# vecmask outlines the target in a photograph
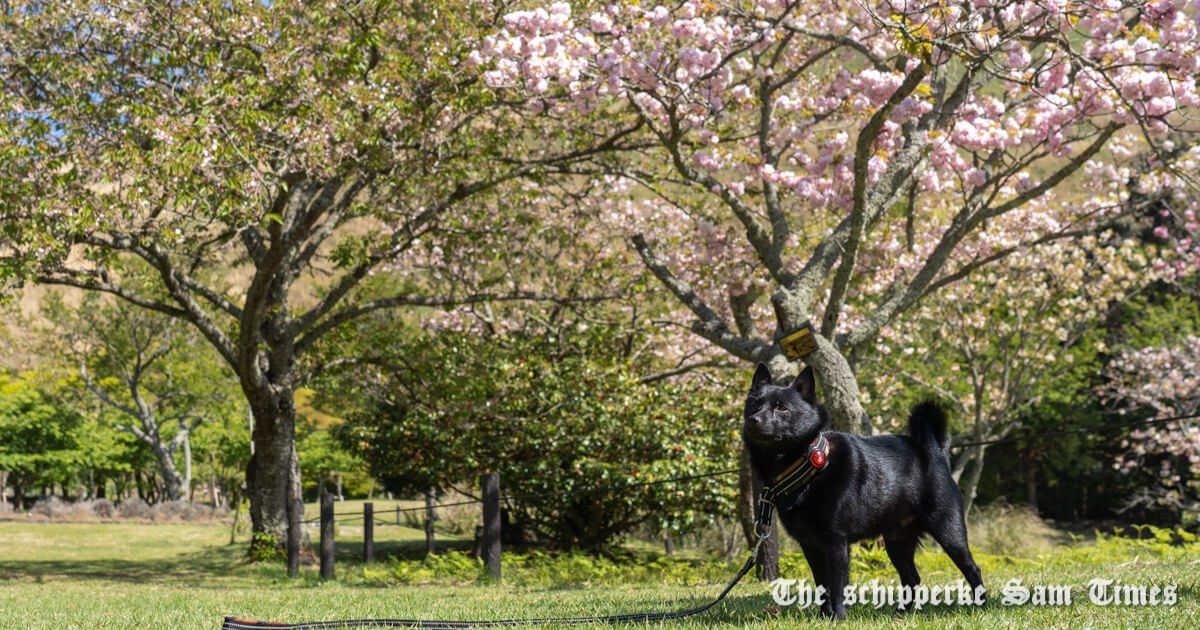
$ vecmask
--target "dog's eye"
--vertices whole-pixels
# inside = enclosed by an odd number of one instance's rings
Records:
[[[777,413],[785,414],[790,411],[786,405],[782,403],[777,403],[774,408]]]

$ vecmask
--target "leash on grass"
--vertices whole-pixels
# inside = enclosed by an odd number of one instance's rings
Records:
[[[796,461],[769,486],[764,487],[755,524],[756,533],[759,537],[746,562],[733,579],[715,599],[701,606],[681,611],[592,617],[527,619],[479,621],[402,620],[392,619],[304,622],[290,624],[225,617],[222,630],[252,630],[266,628],[281,630],[349,629],[378,627],[407,628],[429,630],[551,624],[578,625],[590,623],[624,623],[662,621],[684,618],[705,612],[724,599],[755,563],[762,544],[769,533],[775,498],[806,484],[825,465],[827,445],[820,436],[809,449],[807,456]],[[951,449],[1019,441],[1046,436],[1057,436],[1086,432],[1093,432],[1135,426],[1157,424],[1198,418],[1200,413],[1078,429],[950,445]],[[721,471],[692,477],[669,479],[630,485],[653,485],[686,479],[727,474],[737,471]]]
[[[281,623],[226,617],[221,630],[256,630],[266,628],[278,630],[305,630],[371,628],[415,628],[423,630],[446,630],[469,628],[553,624],[577,625],[596,623],[610,624],[667,621],[698,615],[710,609],[722,600],[754,566],[761,548],[770,533],[774,507],[772,500],[774,493],[767,494],[772,488],[766,486],[760,499],[758,514],[754,523],[757,540],[743,566],[715,599],[700,606],[680,611],[641,613],[594,617],[548,618],[472,621],[377,619]]]

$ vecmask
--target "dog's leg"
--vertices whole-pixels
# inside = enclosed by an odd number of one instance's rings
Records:
[[[824,587],[826,592],[820,608],[823,615],[832,617],[832,611],[830,593],[830,585],[826,568],[825,553],[822,547],[810,544],[801,543],[801,547],[812,572],[814,585]]]
[[[941,510],[932,514],[929,520],[929,530],[934,539],[940,544],[957,567],[973,590],[977,590],[983,583],[980,569],[974,561],[968,545],[966,525],[960,508],[959,510]]]
[[[920,584],[921,580],[914,561],[915,551],[919,541],[916,536],[899,539],[885,539],[885,547],[888,555],[899,575],[901,584],[914,587]]]
[[[843,620],[847,617],[844,601],[844,590],[848,582],[849,560],[849,543],[845,539],[826,545],[827,554],[825,554],[826,570],[829,585],[827,587],[830,591],[829,595],[831,606],[831,616],[839,620]]]
[[[915,587],[920,584],[920,577],[914,561],[914,556],[919,537],[905,532],[895,537],[884,536],[885,548],[889,558],[898,572],[902,586]],[[899,611],[905,611],[904,606],[900,606]]]

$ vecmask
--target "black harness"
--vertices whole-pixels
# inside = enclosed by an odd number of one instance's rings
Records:
[[[554,624],[571,624],[604,623],[608,624],[664,621],[684,618],[705,612],[720,602],[751,569],[757,560],[761,547],[770,534],[775,503],[779,498],[804,487],[826,465],[829,442],[823,436],[819,436],[810,446],[806,456],[798,460],[777,476],[771,485],[765,486],[760,494],[754,528],[757,539],[746,562],[718,596],[704,605],[682,611],[628,614],[598,617],[556,618],[468,621],[382,619],[304,622],[290,624],[226,617],[221,630],[251,630],[267,628],[278,630],[304,630],[384,627],[389,628],[416,628],[422,630],[448,630],[466,628]]]

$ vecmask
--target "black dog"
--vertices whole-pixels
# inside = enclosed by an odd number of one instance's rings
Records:
[[[809,446],[822,434],[828,442],[827,460],[817,475],[804,487],[776,500],[779,522],[801,546],[817,584],[826,588],[823,614],[845,619],[844,589],[848,582],[849,544],[860,539],[883,536],[888,556],[899,573],[902,585],[915,587],[921,581],[913,560],[920,535],[927,532],[943,547],[975,592],[982,584],[981,574],[969,551],[961,495],[950,473],[945,413],[932,401],[916,406],[909,417],[909,436],[887,435],[867,437],[827,430],[831,415],[816,399],[812,367],[805,369],[789,387],[773,386],[766,366],[758,365],[745,406],[743,435],[754,468],[768,484],[795,462],[808,456]]]

